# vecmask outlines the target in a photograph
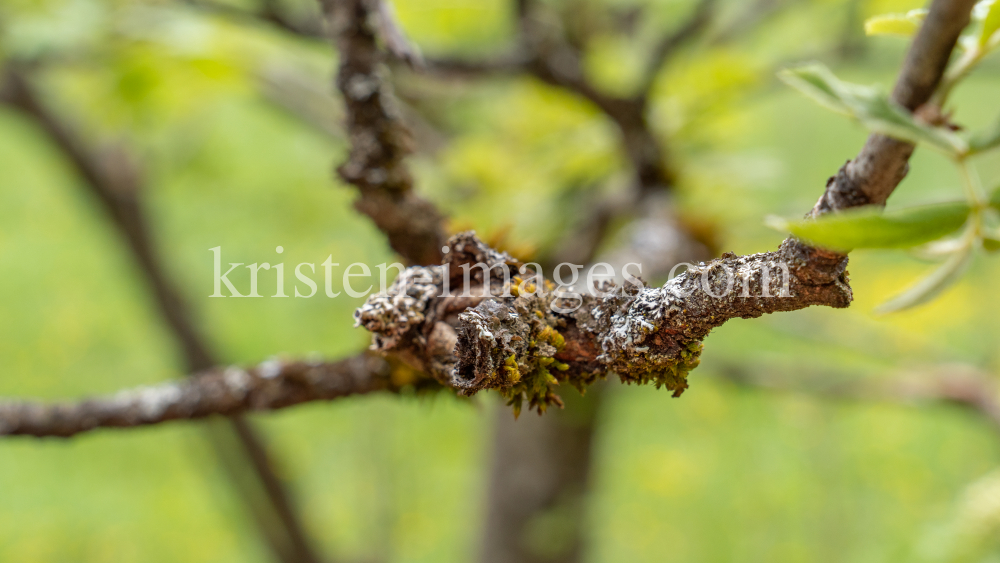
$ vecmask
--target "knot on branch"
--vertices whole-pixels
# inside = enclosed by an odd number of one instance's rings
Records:
[[[698,365],[704,337],[731,318],[752,318],[778,311],[788,311],[815,305],[846,307],[851,300],[843,256],[811,248],[791,239],[776,252],[739,256],[729,253],[714,261],[696,264],[661,287],[647,287],[635,277],[623,285],[610,284],[581,291],[570,287],[557,287],[537,274],[528,274],[511,256],[492,249],[469,232],[451,238],[441,266],[409,268],[384,293],[373,296],[356,312],[357,323],[373,333],[372,350],[393,354],[467,396],[484,389],[497,389],[518,413],[523,403],[540,412],[563,403],[554,391],[562,383],[570,383],[582,391],[599,377],[615,371],[625,383],[652,383],[679,395],[688,387],[687,374]]]
[[[411,328],[423,322],[428,303],[439,294],[442,284],[442,268],[438,266],[429,267],[415,266],[403,271],[396,279],[386,293],[380,293],[370,297],[362,307],[355,311],[355,327],[362,326],[374,335],[373,349],[388,350],[394,349]]]
[[[549,293],[538,292],[538,287],[515,277],[514,284],[507,287],[511,296],[492,298],[459,315],[458,344],[455,352],[458,357],[453,379],[454,385],[466,394],[472,394],[482,389],[497,389],[518,415],[524,402],[541,413],[550,405],[563,406],[555,390],[561,382],[574,383],[582,393],[585,386],[580,383],[580,378],[569,374],[570,365],[557,359],[559,352],[565,348],[566,340],[559,330],[567,325],[567,319],[553,312],[551,305],[554,287],[549,284]],[[518,286],[524,287],[528,291],[521,293]]]
[[[442,384],[453,386],[456,334],[459,313],[477,305],[485,298],[502,291],[496,284],[510,278],[509,267],[521,264],[505,253],[496,251],[475,237],[474,232],[456,234],[448,242],[442,265],[435,266],[414,266],[403,271],[386,291],[372,296],[355,313],[356,326],[362,326],[374,335],[371,350],[396,354],[415,367],[430,374]],[[459,294],[453,295],[450,288],[458,288]]]

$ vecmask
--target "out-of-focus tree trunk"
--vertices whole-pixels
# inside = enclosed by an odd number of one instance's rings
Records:
[[[862,0],[848,0],[844,12],[844,21],[836,51],[838,56],[845,61],[856,61],[863,58],[867,54],[868,44],[865,40],[864,19],[862,12]]]
[[[582,398],[575,389],[565,387],[560,394],[566,402],[565,409],[540,416],[527,412],[515,420],[509,408],[499,408],[494,417],[493,446],[488,506],[479,559],[479,563],[569,563],[581,560],[585,539],[584,528],[594,435],[601,403],[607,390],[607,384],[592,386]]]

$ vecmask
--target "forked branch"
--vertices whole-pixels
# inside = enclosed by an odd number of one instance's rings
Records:
[[[585,293],[574,298],[540,278],[528,279],[505,276],[502,270],[521,266],[515,260],[484,245],[467,232],[450,240],[441,266],[416,266],[403,272],[387,293],[374,296],[357,312],[358,322],[373,333],[373,346],[467,395],[491,387],[506,395],[517,410],[525,400],[540,411],[560,401],[553,391],[558,381],[567,381],[581,388],[612,370],[627,382],[652,382],[680,393],[687,387],[686,375],[697,363],[702,341],[712,329],[733,318],[749,318],[816,305],[847,307],[852,297],[846,273],[847,255],[810,247],[794,239],[785,240],[777,251],[746,256],[727,254],[718,260],[697,265],[657,289],[633,283],[611,288],[599,298]],[[397,168],[403,155],[380,94],[381,82],[376,78],[377,49],[367,18],[366,0],[334,1],[346,70],[342,68],[340,87],[348,94],[355,148],[348,166],[357,163],[361,193],[402,186],[390,193],[409,193],[410,179]],[[926,23],[916,36],[894,91],[895,100],[912,110],[927,102],[935,89],[959,34],[968,23],[974,0],[933,0]],[[877,135],[871,137],[860,154],[830,180],[814,214],[885,201],[905,175],[912,146]],[[465,285],[463,266],[486,265],[469,271],[470,294],[455,296],[445,289]],[[382,169],[385,175],[370,179],[368,172]]]

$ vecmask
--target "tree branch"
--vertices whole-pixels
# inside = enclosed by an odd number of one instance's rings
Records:
[[[372,20],[378,3],[371,0],[321,0],[334,30],[340,57],[337,85],[346,103],[351,150],[348,160],[337,169],[341,178],[358,189],[361,197],[354,203],[357,209],[370,217],[387,237],[392,248],[411,264],[434,264],[440,260],[442,247],[445,241],[441,215],[434,205],[414,194],[412,178],[404,163],[404,157],[411,152],[409,134],[396,113],[379,71],[382,58]]]
[[[173,286],[156,251],[140,196],[142,180],[137,166],[121,146],[95,152],[85,145],[78,134],[47,107],[14,62],[4,69],[0,86],[0,100],[20,110],[35,121],[62,152],[84,180],[84,184],[108,213],[150,288],[157,308],[179,346],[188,370],[194,372],[208,369],[217,364],[209,347],[192,320],[178,290]],[[261,438],[247,420],[233,416],[230,428],[214,426],[206,429],[222,463],[252,513],[275,555],[286,563],[314,563],[319,561],[299,520],[290,496],[274,470],[274,466]],[[235,442],[238,460],[231,459],[224,443]],[[259,488],[263,493],[263,503],[257,501]]]
[[[400,386],[394,383],[389,362],[372,354],[363,354],[333,363],[269,360],[247,370],[236,367],[219,368],[199,373],[183,380],[119,392],[111,396],[88,399],[79,402],[48,404],[25,402],[0,402],[0,436],[68,437],[100,428],[125,428],[152,425],[174,420],[195,420],[215,415],[232,416],[249,412],[280,409],[310,401],[326,401],[347,396],[366,394],[378,391],[398,391]],[[396,372],[405,375],[405,370]]]
[[[240,8],[230,4],[208,0],[182,0],[183,3],[193,8],[234,20],[250,23],[264,22],[292,35],[310,39],[327,40],[327,35],[322,25],[322,19],[317,15],[316,19],[292,17],[272,0],[267,0],[261,12],[256,12]]]
[[[971,11],[976,0],[934,0],[930,5],[928,14],[909,50],[892,94],[893,100],[912,112],[930,100],[939,83],[960,33],[969,24]],[[831,211],[870,204],[883,205],[908,172],[908,161],[914,149],[913,145],[878,134],[872,134],[858,155],[842,167],[837,174],[829,179],[826,190],[811,213],[815,216]]]
[[[887,379],[851,381],[826,374],[804,374],[797,372],[794,377],[777,377],[771,369],[751,369],[744,365],[731,364],[723,367],[718,373],[720,378],[737,385],[755,389],[796,393],[827,399],[855,401],[881,401],[905,404],[934,403],[959,406],[983,418],[995,432],[1000,433],[1000,402],[997,398],[997,385],[992,377],[969,366],[942,366],[931,369],[905,373]]]
[[[718,0],[700,0],[688,20],[677,29],[660,40],[653,52],[646,70],[640,84],[639,90],[644,96],[648,96],[657,75],[663,66],[675,53],[681,47],[699,35],[711,21]]]
[[[625,381],[667,386],[678,396],[687,386],[686,373],[697,365],[703,337],[731,318],[754,318],[769,313],[795,310],[814,305],[848,307],[852,297],[846,274],[846,256],[808,246],[791,238],[784,241],[778,251],[744,256],[728,255],[696,266],[657,289],[628,284],[611,288],[600,298],[584,294],[576,311],[565,312],[567,296],[542,280],[504,282],[503,268],[521,266],[516,260],[485,245],[469,232],[451,238],[441,266],[414,266],[404,271],[385,294],[374,295],[356,314],[357,323],[373,333],[373,349],[392,354],[466,395],[488,388],[499,389],[518,409],[523,399],[540,411],[561,401],[552,391],[560,381],[582,387],[613,370]],[[929,44],[950,51],[968,13],[952,8],[961,2],[971,12],[972,1],[933,0],[930,15],[950,18],[950,25],[924,25],[910,50],[926,54]],[[897,90],[922,91],[928,98],[934,90],[921,86],[924,74],[904,69],[899,82],[913,81],[913,85],[897,85]],[[484,297],[454,296],[443,290],[447,287],[461,287],[464,265],[486,265],[486,270],[470,269],[470,294]],[[774,275],[786,264],[790,276]],[[729,285],[724,299],[713,296]]]
[[[522,399],[540,410],[559,401],[552,391],[560,381],[583,387],[612,370],[625,382],[664,384],[678,395],[687,387],[686,375],[698,362],[703,337],[731,318],[754,318],[772,312],[797,310],[814,304],[845,308],[853,298],[843,271],[847,259],[816,250],[788,241],[776,252],[738,257],[732,254],[694,267],[658,289],[629,284],[612,288],[597,298],[586,292],[573,297],[544,281],[505,284],[504,268],[518,268],[519,262],[486,246],[471,233],[463,233],[450,239],[443,266],[410,268],[383,294],[374,295],[356,314],[357,322],[373,333],[373,350],[394,354],[465,395],[489,388],[498,389],[518,406]],[[468,277],[473,287],[463,288],[463,274],[474,269],[477,275]],[[443,287],[456,288],[462,295],[445,294]],[[484,265],[490,276],[484,275],[475,265]],[[787,267],[788,275],[779,275]]]
[[[503,282],[502,268],[519,265],[511,257],[493,251],[468,232],[452,239],[441,267],[411,268],[386,293],[374,296],[357,312],[358,323],[373,333],[373,349],[398,355],[442,382],[469,394],[488,388],[499,389],[518,410],[523,400],[541,412],[550,404],[561,404],[553,389],[562,380],[582,387],[608,371],[616,371],[623,381],[665,385],[679,395],[687,386],[686,373],[696,365],[703,338],[714,328],[733,318],[754,318],[769,313],[795,310],[814,305],[845,307],[853,300],[846,273],[847,255],[811,247],[792,238],[784,241],[778,251],[741,257],[730,254],[693,268],[657,289],[627,285],[614,288],[600,300],[584,294],[575,313],[562,315],[558,293],[520,295]],[[928,21],[916,35],[895,92],[919,92],[906,95],[911,108],[927,101],[940,77],[960,31],[968,22],[973,0],[933,0]],[[477,280],[492,298],[451,297],[444,290],[461,267],[484,263],[489,270]],[[911,151],[891,151],[868,156],[904,171]],[[901,176],[878,184],[887,195],[897,186]],[[936,65],[929,71],[914,69],[915,61],[929,61]],[[851,201],[832,201],[829,211],[857,204]],[[788,272],[784,280],[774,274],[783,268]],[[556,373],[547,368],[555,362],[561,367]],[[542,280],[536,280],[533,287],[544,287]],[[859,159],[871,149],[867,143]],[[838,186],[836,177],[827,186]]]

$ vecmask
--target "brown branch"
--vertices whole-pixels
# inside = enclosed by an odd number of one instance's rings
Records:
[[[372,15],[379,8],[374,0],[323,0],[323,6],[332,24],[340,57],[337,85],[346,103],[351,150],[348,160],[337,169],[341,178],[358,189],[361,197],[354,203],[357,209],[370,217],[387,237],[392,248],[411,264],[432,264],[440,261],[441,249],[446,239],[442,226],[442,216],[433,204],[417,196],[413,191],[412,178],[403,160],[411,152],[409,133],[401,122],[386,90],[380,69],[383,58],[378,46]]]
[[[928,102],[936,89],[961,31],[968,25],[975,0],[934,0],[930,5],[929,12],[909,50],[892,94],[893,100],[911,111]],[[883,205],[908,172],[908,161],[914,149],[913,145],[878,134],[871,134],[858,156],[846,164],[828,182],[826,190],[811,213],[817,215],[839,209],[870,204]]]
[[[393,382],[391,365],[382,358],[369,354],[362,355],[332,363],[270,360],[248,369],[235,367],[219,368],[199,373],[183,380],[119,392],[113,395],[68,403],[45,404],[28,402],[0,402],[0,436],[68,437],[100,428],[125,428],[152,425],[175,420],[194,420],[216,415],[230,417],[255,411],[276,410],[311,401],[326,401],[353,395],[360,395],[380,391],[397,391],[400,387]]]
[[[755,28],[762,22],[776,13],[782,8],[800,0],[756,0],[719,29],[711,33],[707,43],[711,45],[721,45],[732,41]]]
[[[216,365],[202,338],[194,326],[178,293],[167,280],[160,260],[155,250],[139,199],[141,179],[138,168],[121,147],[117,146],[94,152],[82,142],[77,134],[71,130],[43,104],[22,73],[13,65],[8,65],[3,80],[6,102],[32,118],[66,157],[84,180],[83,184],[105,209],[118,229],[151,289],[157,307],[178,341],[189,370],[196,371]]]
[[[688,20],[677,29],[660,40],[650,57],[650,61],[641,81],[638,91],[646,97],[651,90],[657,75],[667,61],[671,59],[678,49],[699,35],[710,24],[718,0],[700,0]]]
[[[602,296],[560,294],[549,282],[521,283],[503,270],[520,266],[511,256],[495,252],[468,232],[450,239],[443,266],[410,268],[383,294],[374,295],[356,314],[358,323],[373,333],[373,349],[393,354],[465,395],[489,388],[499,389],[517,407],[523,399],[540,410],[560,402],[553,391],[558,382],[567,382],[583,387],[612,370],[625,381],[665,385],[679,395],[686,386],[686,375],[697,363],[703,337],[731,318],[754,318],[770,312],[795,310],[812,305],[847,307],[852,297],[843,272],[846,258],[787,242],[776,252],[739,257],[729,254],[711,263],[695,266],[658,289],[629,284],[612,288]],[[464,286],[465,270],[471,268],[469,278],[472,287]],[[446,284],[458,294],[444,294]],[[486,274],[474,265],[484,265],[490,274]],[[494,298],[474,297],[487,293]],[[788,275],[778,273],[787,267]]]
[[[412,267],[403,272],[386,294],[375,295],[356,313],[358,324],[373,332],[373,349],[391,353],[467,395],[486,388],[497,388],[519,406],[523,398],[541,411],[550,403],[560,404],[551,387],[563,381],[583,387],[608,371],[616,371],[624,381],[665,385],[678,395],[687,387],[686,373],[697,364],[701,340],[714,328],[733,318],[755,318],[767,313],[795,310],[814,305],[847,307],[852,297],[845,273],[846,256],[810,247],[790,238],[775,252],[743,256],[727,254],[720,259],[693,267],[658,289],[626,284],[610,289],[601,299],[583,295],[576,311],[565,312],[551,305],[566,306],[565,298],[544,282],[503,284],[502,269],[521,265],[511,257],[490,249],[468,232],[450,239],[442,266]],[[925,26],[914,41],[953,48],[955,24]],[[463,265],[486,264],[488,274],[472,268],[470,295],[485,287],[492,297],[469,297],[444,294],[442,286],[461,287]],[[968,12],[940,9],[951,0],[934,0],[930,14],[967,22]],[[732,285],[725,298],[714,297],[732,280]],[[790,269],[787,279],[778,274],[783,263]],[[941,32],[953,37],[951,45],[940,40]],[[903,71],[900,81],[910,80],[911,72]],[[915,44],[910,50],[924,51],[925,46]],[[726,276],[726,268],[738,275]]]
[[[560,401],[553,391],[560,380],[583,386],[609,371],[617,372],[623,381],[665,385],[679,395],[687,386],[686,373],[696,365],[703,338],[714,328],[733,318],[754,318],[769,313],[795,310],[814,305],[847,307],[853,298],[846,274],[847,255],[810,247],[792,238],[784,241],[778,251],[739,257],[732,254],[688,270],[659,289],[621,285],[600,299],[583,295],[575,312],[565,315],[557,293],[519,295],[505,284],[502,268],[518,265],[508,256],[498,254],[467,233],[452,239],[442,267],[411,268],[383,295],[375,295],[357,312],[358,322],[373,333],[373,349],[397,354],[442,382],[469,394],[488,388],[499,389],[518,410],[523,400],[540,411]],[[929,99],[961,29],[967,24],[974,0],[933,0],[928,21],[916,35],[895,92],[920,92],[906,95],[911,108]],[[473,300],[444,294],[444,285],[453,283],[461,265],[485,264],[490,270],[476,281],[494,298]],[[873,155],[886,164],[904,170],[911,151]],[[872,180],[888,195],[902,179],[880,177]],[[931,72],[913,66],[931,60]],[[561,368],[555,372],[547,368],[556,361]],[[545,287],[539,279],[533,287]],[[827,187],[838,186],[836,178]],[[838,201],[830,209],[842,208]],[[785,267],[786,276],[776,274]]]
[[[139,169],[120,146],[96,152],[84,144],[79,135],[47,107],[14,62],[4,69],[0,86],[0,101],[20,110],[35,121],[61,151],[84,180],[84,184],[101,204],[112,220],[149,286],[157,308],[179,346],[189,372],[199,372],[218,364],[189,314],[179,292],[171,283],[156,251],[140,196],[142,180]],[[291,499],[277,474],[261,439],[248,422],[240,417],[232,417],[230,428],[210,427],[208,431],[222,462],[250,508],[275,554],[285,563],[313,563],[319,561],[298,518]],[[228,440],[236,441],[238,460],[229,459],[221,445]],[[256,503],[254,489],[259,487],[265,492],[266,504]],[[246,473],[249,466],[252,475],[246,478],[239,473]],[[275,530],[272,521],[279,525]]]
[[[300,72],[283,65],[270,65],[258,71],[257,78],[261,94],[273,104],[294,118],[332,139],[344,140],[346,135],[343,126],[344,117],[342,107],[329,93],[326,81],[318,77],[314,79],[306,73]]]
[[[908,372],[882,379],[849,380],[841,376],[822,373],[807,373],[797,372],[793,375],[776,375],[773,369],[765,368],[752,369],[744,365],[729,364],[716,371],[717,376],[726,381],[746,388],[795,393],[826,399],[854,401],[879,401],[912,405],[931,404],[941,404],[958,406],[983,418],[995,432],[1000,433],[1000,401],[997,394],[998,388],[994,378],[969,366],[944,366]]]
[[[242,23],[265,23],[271,25],[280,30],[292,35],[309,39],[327,40],[327,35],[322,25],[322,18],[317,14],[315,18],[297,18],[290,15],[273,1],[269,0],[265,2],[262,10],[257,12],[241,8],[227,3],[210,0],[180,0],[185,4],[196,9]]]
[[[426,69],[431,74],[445,77],[468,78],[479,78],[521,74],[528,72],[529,56],[519,52],[514,52],[483,59],[471,59],[448,57],[433,57],[425,60]]]

